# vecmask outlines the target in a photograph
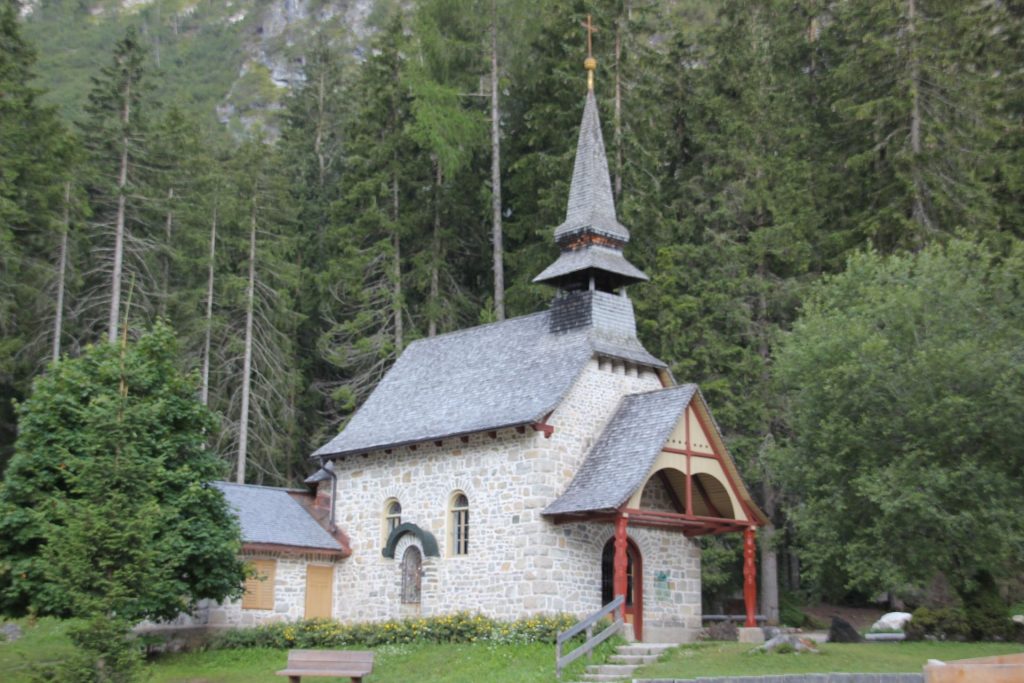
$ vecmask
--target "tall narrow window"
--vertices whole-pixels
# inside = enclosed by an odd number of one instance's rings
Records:
[[[385,502],[384,509],[384,515],[382,527],[382,544],[386,544],[390,536],[391,532],[401,524],[401,518],[402,508],[400,503],[396,498],[391,498]]]
[[[452,555],[467,555],[469,543],[469,505],[467,496],[460,492],[453,495],[451,502],[451,545],[450,549]]]

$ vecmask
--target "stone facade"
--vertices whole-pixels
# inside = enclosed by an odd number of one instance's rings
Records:
[[[245,561],[275,560],[274,597],[274,609],[243,609],[241,600],[230,601],[223,604],[211,601],[201,604],[187,625],[218,627],[245,627],[280,621],[295,621],[305,618],[307,568],[310,564],[335,566],[332,614],[338,617],[338,605],[341,598],[338,588],[338,563],[335,557],[313,554],[300,555],[262,552],[254,554],[244,554]]]
[[[509,429],[410,447],[340,457],[335,464],[338,480],[336,522],[349,536],[353,555],[338,564],[334,616],[345,621],[381,620],[418,614],[428,616],[460,610],[477,611],[492,617],[511,619],[535,613],[565,612],[583,616],[601,607],[601,554],[613,528],[607,523],[585,522],[554,525],[540,513],[566,488],[623,395],[662,388],[655,372],[618,360],[594,358],[547,422],[556,428],[549,439],[539,431]],[[676,640],[691,640],[700,628],[700,578],[699,547],[680,533],[638,527],[629,531],[644,557],[644,616],[646,640],[657,634]],[[423,556],[421,604],[404,606],[401,601],[402,557],[409,544],[423,545],[411,533],[401,537],[392,560],[381,555],[385,544],[384,505],[392,497],[402,504],[402,521],[414,524],[436,537],[441,557]],[[463,556],[452,554],[450,500],[455,492],[463,492],[469,500],[469,553]]]

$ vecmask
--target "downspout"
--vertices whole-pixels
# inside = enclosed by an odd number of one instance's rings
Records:
[[[328,529],[332,533],[336,532],[335,515],[335,499],[337,484],[337,475],[333,466],[328,467],[326,458],[321,460],[321,467],[328,473],[331,478],[329,525]]]

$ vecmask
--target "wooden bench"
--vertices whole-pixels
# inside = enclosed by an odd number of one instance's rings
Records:
[[[286,669],[276,672],[277,675],[288,676],[290,683],[300,683],[302,677],[349,677],[353,683],[362,683],[363,676],[367,676],[372,672],[374,653],[364,651],[307,650],[289,650]]]

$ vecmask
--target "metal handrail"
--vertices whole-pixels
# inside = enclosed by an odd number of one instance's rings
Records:
[[[610,626],[603,630],[595,636],[593,632],[594,625],[605,616],[621,607],[624,601],[624,596],[619,596],[594,613],[579,622],[565,631],[559,633],[556,639],[556,677],[560,680],[563,668],[584,655],[592,656],[592,652],[595,647],[623,629],[622,616],[617,617]],[[588,638],[581,646],[562,656],[563,645],[577,635],[585,631]]]

